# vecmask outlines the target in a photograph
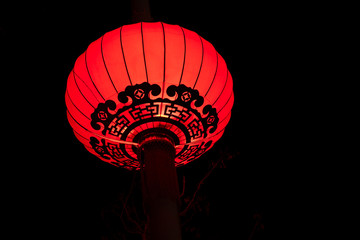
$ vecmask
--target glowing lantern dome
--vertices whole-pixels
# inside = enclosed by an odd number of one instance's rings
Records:
[[[157,131],[171,137],[176,147],[175,167],[189,163],[211,148],[222,135],[230,117],[234,99],[233,90],[233,81],[224,60],[210,43],[194,32],[175,25],[171,25],[160,22],[154,23],[142,23],[126,25],[107,33],[97,40],[90,44],[86,51],[77,59],[74,67],[68,78],[66,94],[67,117],[77,138],[90,152],[108,163],[130,169],[139,169],[140,164],[137,158],[139,139],[151,131]]]

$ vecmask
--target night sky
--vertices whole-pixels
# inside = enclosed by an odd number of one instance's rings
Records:
[[[116,232],[123,232],[127,239],[140,239],[134,234],[125,234],[118,218],[110,213],[129,192],[134,173],[106,164],[86,151],[74,136],[66,118],[65,95],[67,77],[72,69],[77,57],[85,51],[88,45],[109,31],[131,22],[130,2],[126,1],[116,4],[89,1],[86,6],[46,4],[24,6],[2,20],[1,36],[5,43],[1,46],[7,61],[12,87],[21,89],[9,94],[23,99],[23,103],[15,110],[20,131],[25,140],[21,144],[27,149],[24,157],[19,157],[14,165],[23,170],[26,177],[22,203],[30,209],[31,215],[42,219],[30,230],[40,238],[49,239],[122,239]],[[199,182],[206,174],[214,163],[221,161],[202,185],[195,201],[196,205],[182,221],[186,222],[183,239],[207,239],[211,240],[248,239],[256,222],[255,218],[262,218],[253,236],[254,240],[264,239],[264,230],[260,229],[264,221],[265,203],[269,203],[268,182],[270,176],[264,165],[278,157],[271,151],[276,144],[273,138],[274,107],[272,98],[276,98],[271,92],[278,77],[272,70],[277,64],[276,49],[273,20],[274,16],[266,6],[255,4],[250,5],[232,1],[155,1],[150,5],[154,20],[178,25],[196,32],[211,43],[224,58],[233,77],[235,100],[230,121],[223,136],[214,147],[199,159],[178,169],[180,189],[182,191],[182,179],[185,175],[186,185],[182,208],[186,197],[191,198]],[[129,200],[131,206],[141,206],[139,175],[135,173],[134,188]],[[16,105],[13,100],[8,103]]]

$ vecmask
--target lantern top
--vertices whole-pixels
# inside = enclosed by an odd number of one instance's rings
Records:
[[[126,25],[107,33],[92,43],[83,54],[78,57],[68,79],[65,97],[66,102],[68,119],[78,140],[92,153],[108,163],[130,169],[139,169],[140,164],[137,158],[137,149],[142,138],[148,133],[156,131],[166,135],[171,138],[175,145],[176,151],[175,165],[180,166],[192,161],[211,148],[216,141],[221,137],[230,118],[234,99],[233,92],[233,82],[224,60],[211,44],[194,32],[181,27],[160,22],[152,23],[141,22],[136,24]]]

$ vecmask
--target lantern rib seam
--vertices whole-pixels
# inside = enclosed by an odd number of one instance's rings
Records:
[[[161,21],[162,30],[163,34],[163,38],[164,54],[164,59],[163,59],[164,61],[163,74],[162,91],[162,98],[164,98],[165,90],[165,69],[166,53],[165,36],[165,32],[163,23]],[[161,101],[160,106],[161,111],[163,111],[163,104]]]
[[[148,79],[148,74],[146,61],[145,50],[144,44],[143,31],[143,22],[140,23],[141,28],[141,32],[142,44],[142,49],[144,62],[146,77],[147,82],[149,82]]]
[[[84,114],[74,103],[71,98],[69,93],[66,89],[66,92],[71,103],[79,112],[89,120],[92,120]]]
[[[222,94],[224,90],[226,87],[227,82],[228,78],[229,71],[227,71],[227,74],[225,83],[223,88],[221,92],[218,96],[214,103],[212,104],[214,107],[215,104],[218,100]]]
[[[222,130],[219,131],[214,135],[211,136],[214,137],[225,131],[226,125]]]
[[[229,112],[226,116],[226,117],[223,118],[219,123],[219,124],[226,120],[229,116],[230,118],[231,112],[230,110]],[[217,131],[219,132],[211,137],[217,136],[216,135],[220,132],[225,130],[223,129],[225,129],[227,125],[226,125],[219,131]]]
[[[166,62],[166,51],[165,36],[165,31],[163,23],[161,22],[163,34],[163,38],[164,52],[164,61],[163,76],[163,85],[162,83],[163,89],[162,87],[163,91],[163,95],[162,93],[163,96],[161,97],[164,97],[165,81],[165,76],[166,64],[165,66]]]
[[[83,97],[90,105],[92,107],[95,109],[95,108],[84,95],[80,89],[80,87],[79,87],[77,82],[75,76],[79,78],[90,91],[94,96],[98,102],[100,102],[92,92],[92,91],[82,79],[76,74],[74,70],[73,69],[74,77],[74,81],[80,93]]]
[[[195,87],[198,81],[202,68],[203,64],[204,52],[203,40],[202,39],[200,36],[201,35],[196,34],[199,36],[201,42],[202,50],[202,56],[199,70],[196,80],[194,84],[193,89],[195,89]]]
[[[86,140],[89,141],[89,139],[83,136],[78,132],[74,129],[73,128],[74,133],[75,133]],[[90,145],[89,147],[91,147]],[[84,145],[85,145],[85,144],[84,143]]]
[[[109,78],[117,94],[118,94],[118,90],[117,90],[111,77],[108,70],[105,60],[103,52],[103,40],[105,35],[103,35],[101,39],[101,52],[103,63]]]
[[[229,113],[218,123],[221,124],[231,113],[231,111],[229,111]]]
[[[232,92],[228,100],[227,101],[219,111],[218,114],[219,114],[228,103],[232,96],[233,96],[233,92]]]
[[[122,38],[122,33],[123,27],[121,27],[120,32],[120,42],[122,53],[123,58],[125,67],[128,77],[128,78],[130,82],[131,86],[133,86],[130,75],[128,69],[126,62],[126,60],[123,47]]]
[[[68,109],[67,110],[67,111],[71,118],[81,127],[87,131],[87,132],[92,133],[91,131],[90,131],[79,123],[72,115]]]
[[[217,56],[216,61],[216,68],[214,76],[212,81],[205,95],[203,96],[206,97],[212,86],[216,77],[218,69],[218,55],[220,54],[216,53],[216,58]]]
[[[184,54],[183,63],[182,70],[179,83],[178,85],[180,85],[182,80],[183,75],[185,66],[186,52],[186,39],[184,29],[181,27],[180,27],[182,31],[184,39]]]
[[[212,136],[208,138],[212,138],[216,136],[222,132],[226,130],[225,129],[227,125],[226,125],[219,131],[217,131],[217,133],[213,135],[210,135]],[[230,113],[231,115],[231,110],[227,115],[227,116],[222,119],[219,123],[219,124],[229,117]]]
[[[87,52],[88,48],[85,52],[85,63],[87,71],[91,81],[92,81],[93,84],[95,88],[100,95],[103,99],[105,102],[105,98],[103,97],[98,89],[95,84],[92,78],[88,67],[87,58]]]

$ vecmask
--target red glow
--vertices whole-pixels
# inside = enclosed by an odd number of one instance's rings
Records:
[[[177,166],[183,165],[197,158],[210,148],[221,136],[230,117],[234,99],[233,92],[233,81],[224,60],[211,44],[194,32],[178,26],[159,22],[155,23],[140,23],[124,26],[107,33],[102,37],[91,44],[86,51],[77,60],[73,70],[68,77],[67,88],[65,97],[68,113],[68,119],[76,136],[90,152],[109,163],[127,168],[138,168],[139,164],[136,159],[136,147],[138,139],[138,134],[148,129],[157,128],[165,129],[176,138],[176,151],[177,155],[175,161]],[[159,86],[160,92],[156,91]]]

